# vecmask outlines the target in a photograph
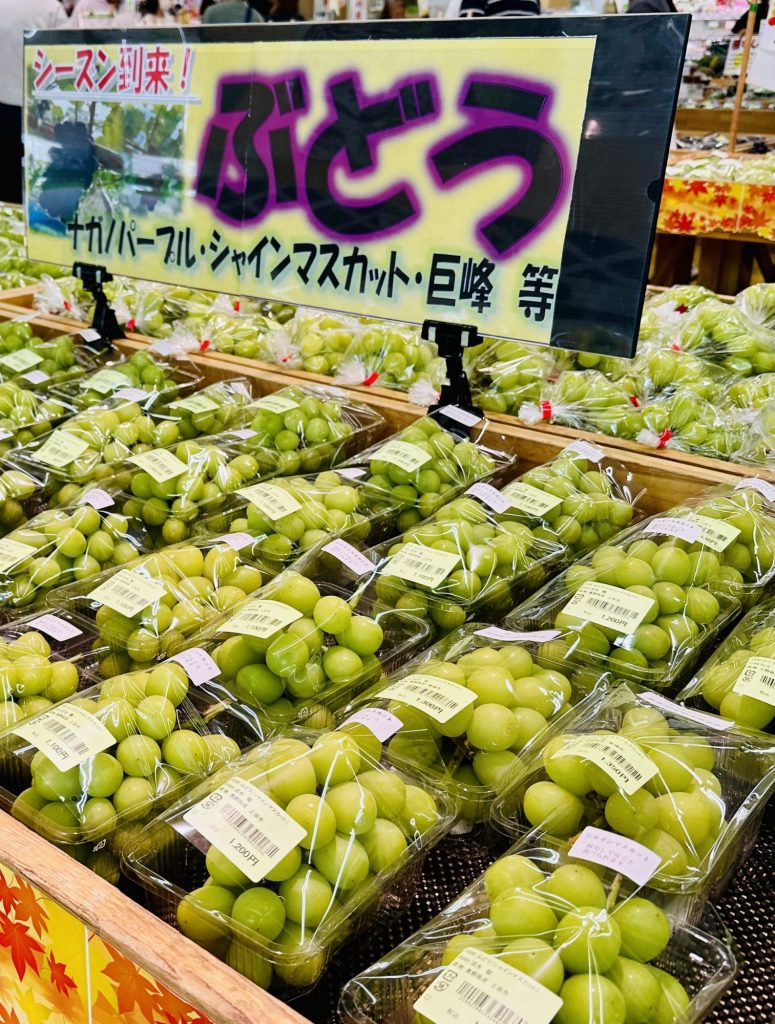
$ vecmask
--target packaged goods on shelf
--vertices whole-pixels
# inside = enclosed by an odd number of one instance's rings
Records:
[[[163,346],[174,346],[185,351],[213,351],[280,364],[287,368],[298,366],[298,359],[285,329],[258,313],[238,313],[215,310],[199,316],[192,316],[176,321]]]
[[[512,341],[497,341],[486,338],[481,344],[471,349],[464,350],[464,365],[471,387],[474,403],[481,408],[491,412],[516,414],[523,402],[538,402],[542,386],[570,366],[570,357],[560,349],[548,349]]]
[[[173,437],[171,429],[167,431],[171,444],[180,439],[187,440],[220,433],[245,422],[253,399],[250,382],[246,378],[236,377],[214,382],[195,392],[182,397],[175,398],[154,409],[154,418],[176,425],[178,437]],[[160,447],[165,444],[159,440]]]
[[[683,350],[692,352],[711,362],[717,363],[741,378],[775,370],[775,333],[749,320],[739,308],[709,298],[683,317],[678,331],[677,342]]]
[[[775,283],[758,283],[750,286],[739,293],[736,298],[736,304],[751,321],[770,330],[775,329]]]
[[[19,469],[0,458],[0,536],[3,536],[46,508],[48,501],[48,492],[45,474],[36,474]]]
[[[681,912],[691,917],[700,913],[704,901],[717,895],[755,842],[764,807],[775,786],[775,744],[711,715],[701,715],[649,691],[636,694],[624,686],[593,693],[559,721],[540,751],[532,750],[492,804],[491,821],[496,830],[514,839],[527,834],[526,843],[543,834],[561,844],[590,824],[633,840],[660,857],[649,885],[672,894],[694,896]]]
[[[446,378],[446,363],[438,354],[436,344],[422,339],[418,328],[375,321],[365,321],[358,326],[337,367],[334,377],[335,381],[351,385],[374,386],[410,392],[423,382],[433,392],[439,392]]]
[[[266,577],[246,550],[238,551],[223,541],[202,538],[128,561],[120,569],[102,573],[86,582],[58,588],[50,596],[49,605],[73,609],[95,622],[101,643],[106,650],[100,664],[100,675],[107,677],[136,668],[144,668],[179,651],[187,645],[188,639],[210,620],[222,618],[263,585]]]
[[[77,411],[74,406],[45,393],[39,394],[16,381],[11,380],[0,383],[0,456],[6,455],[20,447],[29,444],[37,437],[47,433]]]
[[[256,747],[195,790],[140,833],[123,858],[124,871],[144,889],[149,907],[158,915],[258,985],[290,994],[315,984],[337,948],[383,910],[404,908],[409,902],[425,856],[452,825],[450,798],[419,778],[380,762],[380,742],[364,727],[345,727],[341,731],[319,734],[294,731]],[[248,821],[241,831],[228,824],[234,813]]]
[[[29,323],[30,317],[0,321],[0,381],[14,380],[22,386],[39,388],[44,385],[46,391],[74,382],[88,374],[98,372],[111,358],[110,352],[99,353],[90,349],[77,335],[64,333],[58,335],[46,330],[52,336],[44,336],[36,326]]]
[[[583,852],[572,858],[550,846],[517,844],[430,922],[345,985],[338,1009],[344,1024],[426,1024],[445,1019],[466,1020],[481,1007],[505,1020],[512,1011],[559,1024],[589,1024],[593,1021],[659,1021],[665,1024],[703,1020],[732,982],[737,964],[727,945],[717,937],[675,919],[662,897],[622,878],[615,868],[584,859]]]
[[[532,660],[539,644],[546,639],[542,634],[516,633],[481,623],[470,623],[416,656],[388,678],[371,687],[337,715],[337,724],[354,720],[370,727],[385,744],[385,753],[394,764],[420,770],[449,791],[463,820],[473,822],[486,819],[492,800],[510,774],[521,767],[523,753],[541,743],[544,732],[580,698],[562,672],[543,669]]]
[[[201,375],[193,363],[184,359],[162,359],[148,351],[144,350],[83,376],[77,381],[50,389],[53,396],[81,410],[98,404],[113,396],[121,397],[123,392],[128,392],[131,399],[142,403],[164,401],[169,402],[175,397],[192,391],[202,381]]]
[[[35,292],[32,302],[34,309],[43,314],[52,314],[83,322],[87,320],[89,306],[93,297],[84,288],[80,279],[65,273],[56,277],[49,274],[42,275],[39,288]]]

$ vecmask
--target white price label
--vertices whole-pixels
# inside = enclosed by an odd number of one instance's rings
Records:
[[[477,482],[467,489],[466,493],[472,495],[497,513],[502,513],[507,511],[511,507],[511,503],[508,497],[493,486],[489,484],[481,482]]]
[[[180,409],[193,413],[207,413],[215,411],[219,408],[218,403],[208,396],[203,394],[195,394],[173,401],[170,405],[171,408]]]
[[[159,483],[164,483],[177,477],[186,472],[187,466],[171,452],[165,449],[153,449],[153,450],[129,457],[129,461],[136,465]]]
[[[288,398],[278,394],[266,395],[252,404],[254,408],[263,409],[282,415],[294,409],[298,408],[298,403]]]
[[[571,845],[569,852],[570,857],[585,860],[608,868],[622,874],[639,885],[645,885],[659,868],[661,861],[660,855],[631,839],[613,832],[591,826],[587,826]]]
[[[639,694],[639,698],[656,707],[668,714],[676,715],[694,722],[707,728],[718,731],[725,731],[733,727],[734,723],[730,720],[712,714],[699,711],[676,703],[659,694],[650,691]]]
[[[41,750],[61,771],[76,767],[96,754],[114,745],[117,740],[95,715],[80,707],[65,703],[53,707],[14,728],[13,732]]]
[[[775,503],[775,484],[758,477],[750,477],[740,481],[735,485],[735,490],[747,489],[751,489],[755,490],[764,496],[769,501]]]
[[[195,685],[201,685],[215,678],[220,674],[220,670],[215,662],[206,651],[200,648],[192,648],[173,655],[170,660],[180,665],[185,671],[191,681]]]
[[[581,757],[600,767],[617,785],[620,790],[629,796],[638,790],[657,773],[658,768],[636,743],[621,735],[585,735],[568,737],[565,745],[560,752],[563,755],[573,755]]]
[[[365,725],[377,738],[381,742],[385,742],[398,732],[403,726],[402,720],[385,709],[377,708],[363,708],[349,717],[342,725],[346,725],[353,722]]]
[[[237,490],[238,494],[245,498],[269,519],[275,521],[300,511],[302,506],[295,497],[282,487],[269,483],[259,483]]]
[[[582,456],[588,460],[596,464],[603,460],[605,452],[596,445],[583,439],[580,439],[573,442],[562,451],[567,452],[574,452]]]
[[[238,551],[250,544],[254,543],[254,538],[249,534],[242,532],[236,532],[222,535],[216,539],[216,542],[224,543],[233,549]]]
[[[563,614],[571,615],[604,627],[613,629],[624,634],[630,634],[638,627],[652,609],[653,603],[651,598],[606,584],[590,581],[582,585],[563,609]]]
[[[360,576],[374,571],[375,567],[370,560],[352,545],[342,539],[335,539],[324,546],[321,550],[332,555],[351,570],[356,575]]]
[[[283,603],[270,600],[252,600],[245,605],[233,616],[218,628],[218,632],[241,633],[263,639],[268,638],[303,616],[301,612]]]
[[[99,341],[101,338],[99,331],[91,328],[80,330],[80,334],[84,341],[89,342]]]
[[[285,857],[299,844],[306,834],[306,830],[268,797],[263,791],[246,780],[238,777],[229,780],[186,812],[182,817],[255,883],[259,882]]]
[[[460,563],[460,556],[453,552],[441,551],[414,543],[406,543],[403,548],[390,558],[382,570],[383,576],[398,577],[434,590]]]
[[[675,537],[693,544],[700,538],[702,532],[699,524],[689,518],[675,517],[658,517],[645,525],[642,531],[646,534],[654,534]]]
[[[0,357],[0,367],[11,370],[15,373],[21,373],[32,369],[43,361],[43,357],[27,349],[20,349],[16,351]]]
[[[475,947],[470,947],[463,950],[448,966],[441,968],[433,982],[413,1004],[413,1008],[434,1024],[550,1024],[562,1006],[563,999],[530,977],[495,956]]]
[[[699,542],[704,546],[714,551],[719,552],[723,551],[732,544],[740,534],[740,529],[720,520],[693,513],[690,519],[699,525],[701,531]]]
[[[346,479],[357,479],[365,475],[366,475],[366,470],[358,467],[347,467],[343,468],[338,468],[334,471],[340,476]]]
[[[550,642],[561,635],[561,630],[523,631],[513,631],[495,626],[489,626],[476,631],[476,635],[495,640],[523,643],[523,642],[542,643]]]
[[[473,426],[482,421],[482,416],[468,411],[455,405],[446,405],[439,408],[438,412],[457,422],[467,426]]]
[[[529,515],[540,517],[561,505],[562,501],[560,497],[546,493],[528,484],[518,481],[513,481],[504,488],[503,493],[508,499],[511,506]]]
[[[166,593],[165,587],[160,583],[139,575],[131,570],[121,569],[87,595],[87,599],[98,602],[127,617],[132,618],[148,607],[160,601]]]
[[[119,389],[127,384],[127,376],[120,372],[109,368],[105,368],[100,370],[96,373],[79,381],[79,389],[95,391],[101,394],[106,394],[115,391]]]
[[[104,490],[99,488],[92,488],[80,499],[79,504],[89,504],[94,508],[99,510],[113,506],[115,504],[114,500],[110,494]]]
[[[754,656],[747,661],[733,686],[733,692],[746,696],[754,698],[775,707],[775,659],[764,657]]]
[[[476,693],[466,687],[448,680],[420,673],[412,673],[401,680],[387,687],[379,692],[379,697],[394,699],[423,711],[440,724],[446,723],[460,711],[474,703],[476,699]]]
[[[27,559],[36,555],[38,550],[34,547],[8,538],[2,538],[0,541],[0,570],[6,571],[19,565]]]
[[[137,402],[142,401],[148,398],[148,392],[139,388],[125,388],[116,392],[114,398],[123,399],[130,402]]]
[[[379,448],[374,455],[374,460],[385,462],[412,473],[417,471],[432,459],[432,455],[416,445],[398,440],[391,440]]]
[[[31,453],[31,458],[40,463],[55,468],[63,468],[79,458],[89,447],[88,442],[72,433],[62,430],[57,430],[50,434],[38,450]]]
[[[66,641],[82,635],[82,630],[76,626],[54,614],[46,613],[33,620],[28,623],[30,627],[40,631],[53,638],[60,641]]]
[[[22,379],[26,380],[35,385],[44,383],[49,380],[49,375],[40,370],[33,370],[21,375]]]

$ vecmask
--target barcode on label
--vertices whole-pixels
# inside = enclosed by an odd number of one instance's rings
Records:
[[[48,726],[49,731],[56,736],[77,756],[87,757],[89,753],[89,747],[70,727],[63,722],[51,721]]]
[[[460,556],[455,553],[436,550],[414,543],[406,543],[403,548],[390,558],[383,570],[383,575],[401,578],[433,589],[439,585],[453,570],[460,562]]]
[[[572,754],[593,762],[605,771],[617,784],[624,793],[629,794],[636,792],[640,787],[657,773],[657,767],[638,745],[625,737],[616,735],[608,736],[570,736],[561,752],[566,755]]]
[[[637,628],[652,609],[653,602],[651,598],[610,585],[590,581],[582,585],[563,609],[564,614],[575,616],[602,626],[614,629],[624,634],[630,634]]]
[[[388,442],[376,451],[374,459],[392,464],[409,472],[415,472],[432,459],[431,454],[416,445],[398,440]]]
[[[747,661],[733,686],[733,692],[762,701],[767,704],[775,706],[775,659],[758,656],[754,656]]]
[[[36,461],[57,468],[61,468],[72,462],[86,451],[89,447],[88,442],[67,431],[62,430],[53,432],[35,452],[31,453],[31,457]]]
[[[187,468],[186,464],[180,460],[171,452],[165,449],[155,449],[134,456],[130,456],[129,461],[136,465],[159,483],[163,483],[173,479],[185,473]]]
[[[268,857],[275,857],[279,849],[278,844],[274,842],[259,828],[251,823],[239,809],[225,801],[221,806],[220,813],[222,818],[244,838],[250,842],[255,851]]]
[[[508,498],[511,506],[527,514],[540,517],[562,504],[562,499],[556,496],[548,494],[533,486],[519,481],[514,481],[506,486],[503,492]]]
[[[277,601],[267,600],[254,600],[249,602],[225,623],[219,627],[219,632],[238,633],[243,633],[265,639],[273,635],[286,626],[302,617],[302,613],[294,608]]]
[[[130,570],[121,569],[87,595],[89,600],[94,600],[130,618],[157,602],[165,595],[165,588],[162,584],[139,575]]]
[[[82,708],[65,703],[54,707],[18,725],[13,731],[41,751],[62,771],[78,766],[95,754],[114,745],[116,740],[99,718]]]
[[[725,522],[716,520],[699,514],[692,514],[691,520],[699,525],[701,533],[699,539],[700,543],[714,551],[720,552],[726,549],[740,535],[740,529]]]
[[[461,1002],[477,1011],[495,1024],[529,1024],[529,1021],[518,1012],[508,1007],[495,997],[482,990],[470,982],[463,980],[458,986],[456,992]]]
[[[301,510],[302,506],[295,497],[279,486],[267,483],[260,483],[241,489],[237,493],[244,497],[272,521],[278,520]]]
[[[417,708],[442,724],[447,722],[461,710],[476,701],[476,694],[464,686],[450,681],[419,673],[414,673],[380,691],[380,698],[390,698]]]

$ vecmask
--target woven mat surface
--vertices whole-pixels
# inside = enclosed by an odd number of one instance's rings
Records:
[[[733,985],[707,1019],[711,1024],[775,1024],[775,809],[773,805],[764,821],[758,841],[748,860],[739,868],[717,906],[732,937],[739,965],[739,973]],[[420,882],[408,910],[396,918],[376,922],[340,949],[321,983],[312,992],[293,1003],[294,1008],[316,1024],[339,1024],[337,1005],[341,988],[352,977],[371,964],[431,918],[484,870],[491,858],[482,847],[461,837],[453,837],[442,843],[428,855]]]

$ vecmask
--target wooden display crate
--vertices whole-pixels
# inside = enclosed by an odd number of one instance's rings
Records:
[[[203,1016],[195,1018],[202,1024],[304,1024],[304,1018],[227,967],[93,873],[6,814],[0,813],[0,869],[30,884],[72,916],[73,926],[98,939],[125,957],[166,990]],[[743,468],[668,453],[649,453],[626,443],[605,440],[604,449],[627,465],[648,493],[642,507],[649,513],[663,510],[713,484],[732,482]],[[506,417],[494,417],[492,423],[499,444],[519,455],[517,473],[548,460],[569,443],[570,437],[593,437],[578,431],[561,431],[554,427],[527,428]],[[210,381],[231,374],[235,370],[251,380],[258,392],[266,393],[310,377],[280,373],[276,368],[213,353],[191,357]],[[372,390],[357,390],[355,395],[381,411],[391,430],[400,429],[426,413],[399,395],[384,396]],[[78,331],[76,324],[39,317],[33,323],[42,332]],[[144,347],[146,339],[129,338],[119,343],[121,349],[128,352]],[[6,306],[0,318],[14,315]],[[0,988],[0,1007],[4,999]]]

